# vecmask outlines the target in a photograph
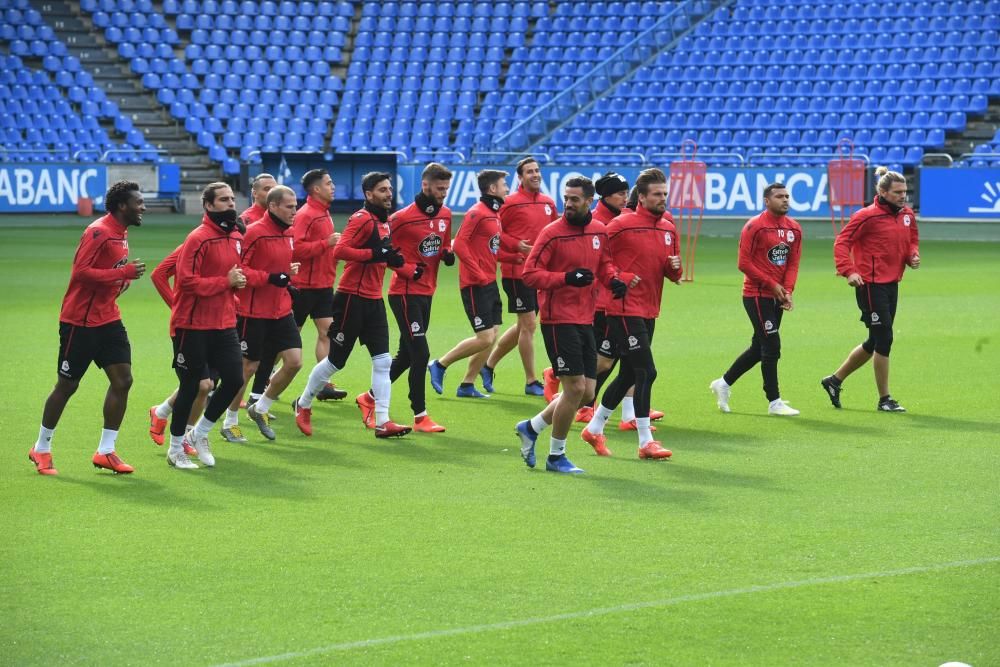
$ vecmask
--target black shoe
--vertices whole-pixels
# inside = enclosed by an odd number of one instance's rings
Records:
[[[896,412],[906,412],[906,409],[895,400],[890,397],[879,401],[877,411]]]
[[[342,400],[347,396],[347,392],[334,386],[333,384],[327,383],[321,391],[316,395],[316,399],[321,401],[332,400]]]
[[[842,389],[841,384],[837,382],[835,377],[831,375],[826,377],[821,380],[821,385],[827,393],[834,408],[841,408],[840,394]]]

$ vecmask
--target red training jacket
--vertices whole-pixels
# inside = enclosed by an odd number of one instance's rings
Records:
[[[300,271],[292,280],[292,284],[299,289],[313,289],[332,288],[336,282],[337,264],[334,255],[334,248],[328,245],[327,239],[334,233],[334,225],[327,206],[311,197],[307,197],[306,203],[298,210],[293,220],[293,232],[294,244],[293,261],[301,263]]]
[[[244,211],[239,216],[243,221],[246,226],[248,226],[260,220],[267,212],[267,208],[258,204],[255,202],[254,204]]]
[[[121,314],[116,302],[118,295],[128,288],[130,281],[138,277],[136,266],[128,263],[127,227],[118,222],[112,215],[108,214],[91,223],[84,231],[73,260],[69,284],[62,303],[59,321],[78,326],[95,327],[121,320]]]
[[[837,273],[845,277],[857,272],[865,282],[883,283],[900,282],[910,257],[919,252],[919,237],[915,213],[910,207],[904,207],[894,214],[889,207],[877,202],[854,213],[847,224],[838,234],[834,244],[834,254]]]
[[[496,266],[499,260],[514,263],[524,261],[524,256],[519,253],[505,250],[501,244],[500,221],[496,211],[480,200],[467,211],[455,237],[454,250],[459,259],[459,283],[461,289],[472,286],[483,286],[496,282]]]
[[[619,269],[638,276],[640,280],[636,286],[629,289],[624,299],[613,299],[609,301],[606,310],[607,315],[637,317],[648,319],[658,317],[660,310],[664,277],[675,282],[681,279],[683,268],[673,269],[670,265],[669,256],[680,255],[679,237],[669,211],[658,217],[640,204],[635,211],[627,210],[613,220],[607,229],[611,254]]]
[[[522,185],[506,198],[499,212],[501,224],[501,242],[506,250],[516,251],[519,241],[524,240],[534,244],[543,228],[559,217],[554,200],[541,192],[529,194]],[[520,263],[501,260],[502,278],[521,278],[525,267]]]
[[[334,258],[345,261],[344,270],[337,288],[338,292],[343,292],[371,299],[381,299],[383,295],[383,283],[386,266],[385,262],[370,262],[374,254],[372,247],[382,238],[389,236],[389,224],[383,222],[366,208],[362,208],[349,218],[348,224],[334,250]]]
[[[177,262],[175,282],[175,297],[171,317],[171,329],[218,330],[232,328],[236,326],[236,306],[235,289],[229,285],[228,274],[233,265],[239,265],[242,246],[242,237],[236,229],[227,235],[205,215],[201,224],[190,233],[182,245]]]
[[[162,260],[152,272],[150,277],[155,288],[168,307],[172,307],[174,300],[175,286],[170,285],[170,279],[176,275],[176,270],[177,260],[183,245],[181,244],[172,252]]]
[[[593,219],[607,226],[620,213],[616,213],[609,208],[600,198],[592,214]],[[596,308],[598,312],[605,312],[612,297],[611,291],[598,284],[598,296]]]
[[[748,221],[742,230],[739,245],[738,268],[744,273],[743,296],[752,297],[773,297],[772,287],[780,283],[789,294],[794,290],[799,268],[802,245],[802,230],[798,222],[786,215],[778,217],[766,210]]]
[[[286,287],[278,287],[268,282],[269,274],[276,273],[289,273],[293,254],[293,240],[291,228],[275,221],[268,212],[255,224],[249,227],[243,241],[242,256],[242,269],[247,278],[247,287],[240,296],[237,311],[240,316],[264,319],[279,319],[292,312],[292,299]]]
[[[394,247],[398,247],[406,262],[404,266],[394,271],[390,281],[389,295],[397,295],[408,294],[429,296],[435,294],[440,261],[443,251],[451,251],[451,232],[452,212],[446,207],[441,207],[437,214],[432,218],[414,202],[389,217],[390,236]],[[411,279],[417,264],[424,264],[423,273],[417,281]]]
[[[618,271],[612,263],[605,224],[591,220],[586,226],[573,226],[561,217],[543,229],[524,264],[523,279],[527,286],[537,289],[540,316],[543,324],[592,324],[596,307],[597,289],[594,283],[586,287],[569,286],[565,280],[566,272],[579,268],[586,268],[593,272],[596,281],[607,287]]]

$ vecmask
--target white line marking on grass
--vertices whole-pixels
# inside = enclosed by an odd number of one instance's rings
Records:
[[[742,588],[685,595],[658,600],[646,601],[538,617],[399,635],[333,644],[304,650],[254,658],[218,665],[216,667],[240,667],[278,662],[356,649],[407,642],[511,629],[554,622],[573,620],[653,608],[667,607],[685,603],[829,584],[844,583],[868,579],[895,577],[951,569],[991,564],[1000,562],[1000,556],[971,560],[959,561],[893,570],[834,576],[752,586]]]

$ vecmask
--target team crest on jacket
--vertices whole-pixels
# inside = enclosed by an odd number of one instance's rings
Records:
[[[552,209],[550,205],[546,203],[545,206],[545,211],[546,215],[551,215],[552,213]]]
[[[594,251],[595,250],[599,250],[601,246],[599,237],[595,235],[592,239],[592,243]]]
[[[904,226],[910,226],[911,222],[911,218],[908,214],[903,217]]]
[[[770,262],[776,266],[782,266],[786,265],[790,248],[786,243],[779,243],[768,250],[768,258]]]
[[[438,220],[438,230],[442,233],[446,231],[447,227],[445,220]]]
[[[787,240],[789,243],[794,242],[796,237],[794,231],[790,230],[788,230],[786,236]]]
[[[235,244],[237,253],[240,254],[242,253],[242,249],[241,242],[240,240],[236,240]]]
[[[443,242],[442,238],[433,232],[419,242],[419,252],[421,256],[430,257],[438,255],[441,249]]]
[[[489,244],[490,252],[495,255],[498,254],[499,249],[500,245],[500,238],[499,233],[490,238]]]
[[[664,233],[664,237],[665,245],[668,246],[672,246],[672,235],[669,231]]]

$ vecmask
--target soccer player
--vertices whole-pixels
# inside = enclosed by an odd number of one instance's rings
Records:
[[[172,286],[170,280],[176,276],[176,265],[183,243],[161,261],[151,273],[151,281],[169,309],[173,307],[176,285]],[[149,434],[154,443],[160,446],[164,445],[164,434],[173,411],[177,395],[176,388],[160,405],[150,407],[150,423]],[[200,381],[198,394],[192,406],[187,423],[187,430],[193,429],[198,418],[203,412],[209,392],[214,388],[214,381],[208,376]],[[193,448],[187,452],[189,456],[195,453]],[[171,326],[170,335],[173,339],[174,332]]]
[[[208,434],[243,385],[240,345],[236,330],[236,291],[244,288],[248,282],[240,267],[242,237],[238,230],[234,193],[226,183],[214,182],[206,186],[202,193],[204,215],[201,224],[189,234],[183,244],[177,261],[176,290],[171,319],[174,355],[173,364],[179,379],[178,393],[170,425],[170,444],[166,456],[168,464],[179,469],[195,469],[199,466],[188,458],[184,443],[194,448],[201,463],[213,468],[215,460],[208,441]],[[209,365],[219,373],[220,381],[194,429],[186,433],[186,422],[200,383],[206,375]]]
[[[878,397],[877,411],[905,412],[904,408],[891,396],[889,389],[889,357],[893,339],[893,325],[897,311],[898,285],[907,266],[915,270],[920,267],[919,240],[916,217],[912,209],[906,205],[907,184],[904,176],[880,166],[876,171],[878,195],[874,204],[857,211],[835,239],[834,251],[837,273],[847,279],[848,285],[855,288],[856,300],[868,333],[868,338],[853,350],[842,364],[833,374],[822,379],[821,384],[836,409],[841,407],[840,395],[843,381],[872,358]]]
[[[627,286],[612,263],[605,226],[593,220],[591,212],[595,191],[592,180],[577,176],[566,182],[564,190],[564,215],[542,230],[527,259],[523,273],[525,284],[538,291],[543,337],[547,353],[564,389],[539,415],[517,424],[516,431],[522,442],[521,457],[530,468],[536,466],[534,447],[539,433],[551,423],[553,427],[545,470],[562,473],[583,473],[565,456],[566,439],[577,409],[592,400],[596,379],[596,350],[593,323],[597,294],[592,283],[597,279],[619,299],[625,297]],[[629,281],[635,276],[622,276]]]
[[[242,245],[242,269],[247,281],[247,289],[241,296],[237,309],[237,327],[243,358],[243,375],[246,382],[256,372],[264,353],[273,351],[281,360],[282,366],[270,379],[262,396],[247,407],[247,414],[265,438],[273,441],[276,436],[270,422],[268,412],[272,404],[302,367],[301,338],[292,313],[292,299],[286,287],[301,266],[293,261],[291,226],[296,212],[297,201],[294,191],[284,186],[275,186],[267,196],[267,213],[248,229]],[[224,429],[237,426],[238,411],[243,392],[242,387],[228,408]]]
[[[334,248],[342,236],[335,231],[329,211],[335,192],[335,187],[329,173],[321,169],[307,171],[302,177],[301,184],[307,195],[306,203],[297,212],[293,225],[293,236],[294,240],[293,261],[302,264],[299,273],[293,277],[291,284],[298,292],[294,300],[293,309],[297,326],[301,330],[307,318],[312,318],[317,331],[315,353],[317,362],[327,358],[330,352],[330,342],[327,336],[333,315],[334,286],[337,275],[337,261],[334,255]],[[323,388],[317,397],[320,400],[340,400],[347,396],[346,391],[336,388],[332,384]],[[261,388],[259,384],[254,387],[255,392]]]
[[[754,331],[750,346],[735,360],[725,374],[710,384],[720,410],[725,413],[730,412],[729,402],[731,386],[759,362],[770,415],[791,416],[800,414],[780,397],[777,368],[781,349],[779,330],[783,313],[793,309],[793,292],[798,274],[802,245],[802,231],[799,223],[787,215],[790,205],[790,194],[782,183],[772,183],[764,188],[765,211],[747,221],[742,231],[739,244],[738,267],[743,274],[743,304]]]
[[[426,377],[430,354],[426,337],[429,327],[432,299],[436,289],[439,264],[453,265],[456,259],[451,247],[451,211],[444,204],[453,174],[443,165],[432,161],[424,168],[421,179],[421,189],[413,203],[389,217],[391,243],[398,248],[406,263],[402,268],[394,270],[390,283],[388,300],[400,332],[399,349],[390,366],[390,382],[394,381],[408,371],[409,399],[414,415],[414,430],[422,432],[442,432],[446,429],[428,417],[426,406]],[[356,398],[366,425],[374,429],[374,399],[369,391]]]
[[[608,302],[606,313],[608,328],[621,357],[618,375],[605,391],[592,419],[581,433],[582,439],[590,444],[599,455],[608,456],[603,428],[614,409],[633,385],[638,439],[638,456],[642,459],[665,459],[672,454],[653,438],[649,415],[650,395],[657,373],[651,350],[651,345],[656,319],[659,315],[664,278],[678,283],[682,274],[677,231],[670,215],[666,210],[667,178],[660,169],[652,168],[642,171],[637,179],[638,203],[636,209],[616,217],[607,227],[609,251],[619,269],[634,275],[627,297]]]
[[[267,206],[266,202],[267,196],[271,189],[277,185],[276,181],[272,175],[265,173],[261,173],[254,177],[251,182],[251,195],[254,203],[247,209],[242,212],[239,217],[243,222],[246,227],[261,219],[267,211]]]
[[[69,284],[62,303],[59,319],[60,345],[57,367],[57,383],[45,402],[38,438],[27,456],[41,475],[57,475],[51,452],[52,439],[62,413],[92,362],[104,370],[109,382],[103,409],[104,424],[97,451],[92,458],[93,466],[119,473],[132,473],[135,469],[123,461],[115,451],[116,438],[125,413],[129,391],[132,384],[130,343],[117,304],[117,297],[145,272],[145,264],[140,260],[128,260],[128,227],[141,225],[142,215],[145,210],[144,199],[137,183],[120,180],[112,185],[105,194],[106,215],[93,222],[85,229],[74,257]]]
[[[534,336],[536,328],[537,299],[535,290],[525,285],[522,279],[522,262],[501,261],[502,285],[507,297],[508,313],[516,313],[517,321],[499,339],[482,370],[484,386],[489,393],[493,391],[494,368],[516,346],[519,350],[525,374],[525,394],[543,396],[545,390],[536,377],[534,355]],[[505,200],[499,216],[501,223],[501,242],[506,250],[515,250],[526,257],[542,229],[559,217],[554,200],[541,192],[542,174],[538,163],[533,157],[527,157],[518,162],[516,169],[520,182],[518,189]]]
[[[312,404],[334,374],[344,368],[356,342],[360,341],[367,347],[372,361],[371,388],[374,396],[375,436],[379,438],[402,436],[411,431],[411,427],[398,425],[388,418],[391,392],[388,324],[383,296],[383,282],[386,265],[399,270],[406,263],[399,250],[390,244],[388,218],[393,202],[391,175],[383,172],[372,172],[363,176],[361,184],[365,199],[364,207],[352,215],[334,251],[335,259],[346,261],[333,304],[333,316],[328,335],[330,342],[329,356],[318,363],[310,373],[306,389],[293,403],[297,426],[306,435],[312,435],[311,412]]]
[[[459,284],[464,308],[475,335],[460,342],[446,354],[430,363],[429,368],[432,388],[439,394],[443,393],[443,385],[446,369],[459,360],[469,358],[467,371],[455,395],[464,398],[487,398],[473,384],[482,369],[498,336],[502,315],[502,308],[496,278],[497,261],[519,262],[524,260],[524,255],[503,249],[500,239],[500,220],[498,214],[509,191],[506,172],[497,170],[483,170],[476,175],[481,196],[480,200],[466,213],[455,239],[454,250],[459,259]],[[489,391],[493,388],[486,385],[484,375],[484,387]]]

